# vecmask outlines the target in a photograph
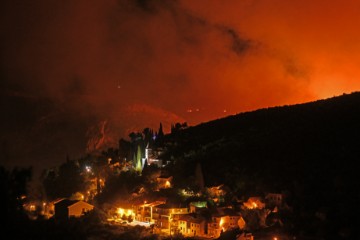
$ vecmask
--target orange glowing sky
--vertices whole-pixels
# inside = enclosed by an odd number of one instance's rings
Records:
[[[1,12],[1,66],[0,70],[2,102],[11,117],[2,121],[2,126],[11,121],[12,128],[3,129],[7,137],[1,140],[11,145],[12,138],[31,149],[25,142],[33,136],[42,138],[44,122],[51,125],[51,119],[71,118],[71,124],[85,125],[104,120],[111,122],[114,138],[125,135],[128,131],[148,126],[157,127],[160,121],[165,122],[165,128],[176,121],[186,121],[191,125],[245,111],[272,106],[299,103],[349,93],[360,89],[360,69],[356,66],[360,59],[360,31],[356,30],[360,23],[360,2],[353,0],[316,1],[250,0],[181,0],[177,1],[125,0],[96,1],[92,0],[44,0],[22,1],[5,0],[0,4]],[[23,127],[25,123],[17,120],[19,115],[28,119],[24,138],[10,131],[19,129],[16,122]],[[80,146],[63,142],[63,149],[69,152],[79,152]],[[19,104],[19,99],[33,101],[30,108],[22,109],[26,104]],[[59,139],[68,139],[66,132],[73,128],[68,126]]]

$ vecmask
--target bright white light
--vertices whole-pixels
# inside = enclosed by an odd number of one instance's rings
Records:
[[[118,207],[117,212],[121,217],[124,213],[124,209],[120,208],[119,209]]]

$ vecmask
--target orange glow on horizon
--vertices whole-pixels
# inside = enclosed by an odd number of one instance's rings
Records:
[[[259,1],[178,0],[166,2],[153,0],[147,9],[136,1],[126,1],[127,7],[120,7],[122,1],[97,1],[93,4],[67,3],[54,7],[53,1],[41,1],[21,7],[13,0],[3,5],[2,40],[4,46],[2,66],[2,88],[12,113],[6,115],[16,116],[23,112],[30,118],[25,121],[29,124],[42,122],[43,116],[53,116],[52,112],[64,112],[57,117],[71,116],[68,129],[61,131],[55,139],[63,139],[58,143],[53,142],[49,145],[67,144],[69,152],[79,155],[84,151],[83,143],[87,130],[98,120],[104,122],[99,141],[88,143],[97,150],[116,146],[119,138],[127,138],[130,132],[142,130],[146,127],[157,129],[161,121],[165,132],[170,132],[171,123],[186,122],[190,126],[235,114],[270,107],[297,104],[340,95],[360,90],[360,35],[356,23],[360,23],[360,1],[354,0],[315,1],[285,0]],[[13,97],[24,99],[38,99],[40,103],[49,103],[57,107],[38,116],[33,109],[19,109],[7,99]],[[20,149],[30,149],[11,160],[27,162],[29,158],[37,162],[39,157],[29,136],[23,135],[21,141],[27,144]],[[39,141],[49,142],[48,135],[39,132]],[[19,137],[15,134],[9,133],[11,143]],[[70,130],[84,125],[83,132]],[[45,22],[43,12],[49,12]],[[33,126],[24,126],[30,129],[41,129]],[[46,158],[42,156],[41,163],[47,163]],[[65,14],[52,14],[54,10]],[[150,17],[148,12],[156,9]],[[50,154],[56,149],[48,149]],[[89,167],[85,172],[93,172]],[[49,123],[55,121],[48,117]],[[62,161],[59,156],[56,161]]]

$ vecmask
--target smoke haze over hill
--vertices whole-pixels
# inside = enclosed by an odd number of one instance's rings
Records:
[[[104,121],[108,123],[109,144],[116,144],[119,137],[126,137],[130,131],[151,127],[156,129],[162,121],[166,130],[171,123],[187,121],[191,125],[249,110],[272,106],[297,103],[341,94],[360,89],[360,72],[356,65],[360,57],[360,34],[356,27],[360,20],[360,9],[358,1],[319,1],[315,2],[246,0],[242,1],[153,1],[149,0],[93,1],[78,0],[74,1],[36,0],[27,2],[7,0],[0,3],[0,45],[1,49],[0,66],[1,107],[5,110],[1,122],[1,147],[3,154],[1,162],[12,165],[33,165],[44,167],[55,165],[65,159],[66,154],[73,156],[81,155],[86,149],[87,143],[86,133],[93,127]]]

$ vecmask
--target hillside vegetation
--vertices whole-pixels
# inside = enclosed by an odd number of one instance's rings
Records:
[[[172,156],[177,166],[174,175],[185,177],[194,176],[194,170],[196,163],[201,163],[206,186],[224,183],[238,195],[255,195],[267,192],[283,192],[287,194],[289,203],[299,212],[299,216],[313,216],[318,211],[325,211],[330,219],[336,219],[337,223],[346,225],[350,224],[355,217],[354,209],[359,201],[359,169],[357,165],[360,158],[360,92],[350,94],[319,101],[290,106],[276,107],[243,113],[191,127],[166,136]]]

